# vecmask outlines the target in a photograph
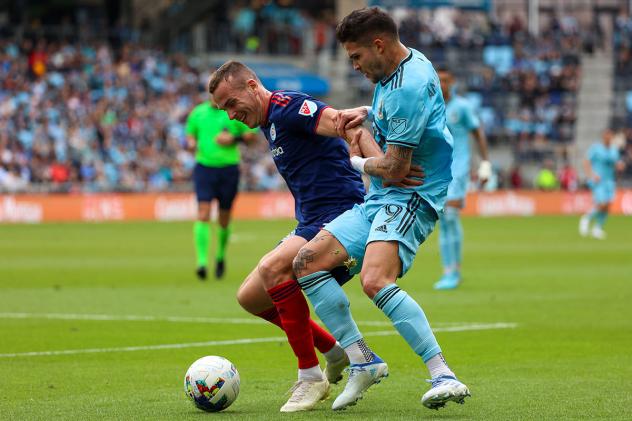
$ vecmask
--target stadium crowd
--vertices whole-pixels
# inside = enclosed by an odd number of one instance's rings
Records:
[[[613,113],[612,126],[622,132],[623,139],[620,140],[623,147],[622,155],[628,163],[632,163],[632,17],[622,12],[616,19],[615,22],[613,46],[614,53],[614,85],[615,95]],[[626,170],[626,176],[632,178],[632,165],[627,165]]]
[[[39,188],[49,191],[155,191],[176,187],[188,181],[194,162],[193,154],[185,148],[184,124],[188,113],[195,104],[206,99],[202,93],[208,76],[189,65],[185,57],[127,45],[115,52],[108,44],[91,45],[48,42],[40,38],[36,43],[26,40],[20,44],[9,40],[0,41],[0,189],[7,191],[35,190]],[[268,155],[264,142],[251,148],[244,148],[244,190],[278,189],[282,182],[276,173],[271,174],[272,159],[259,157]]]
[[[406,42],[425,52],[437,64],[444,64],[455,70],[464,83],[461,89],[479,110],[488,138],[492,142],[512,142],[517,161],[539,161],[573,141],[581,66],[580,55],[585,44],[585,32],[581,30],[575,18],[569,15],[552,21],[539,37],[533,37],[528,32],[525,24],[517,16],[501,24],[490,19],[487,15],[446,10],[438,11],[431,15],[427,11],[409,10],[401,18],[402,36]]]
[[[108,43],[49,42],[42,38],[17,40],[9,37],[0,40],[0,191],[157,191],[167,189],[187,189],[194,158],[186,148],[184,129],[187,114],[195,104],[205,100],[204,89],[208,72],[195,67],[187,57],[129,43],[115,49]],[[525,162],[541,162],[553,158],[559,165],[558,186],[576,186],[576,181],[559,183],[564,173],[576,179],[576,172],[564,159],[574,138],[578,85],[581,69],[579,56],[586,43],[586,34],[571,16],[554,19],[538,39],[530,36],[523,22],[515,18],[501,24],[480,13],[467,13],[440,9],[435,12],[400,9],[393,12],[399,22],[402,41],[428,55],[437,64],[450,66],[464,83],[460,89],[476,104],[490,143],[508,142],[512,145],[516,164],[510,168],[499,168],[487,188],[516,188],[537,186],[537,180],[523,180],[520,169]],[[254,1],[249,5],[238,1],[227,11],[231,48],[247,52],[299,54],[304,43],[285,36],[283,31],[290,31],[303,41],[307,22],[313,29],[315,50],[333,49],[332,18],[325,10],[321,19],[310,20],[287,2],[267,3]],[[263,140],[258,144],[242,148],[242,190],[285,189]],[[622,17],[617,20],[617,73],[629,76],[632,63],[632,20]],[[627,152],[632,158],[632,110],[626,119]],[[288,43],[277,43],[275,37],[285,38]],[[268,32],[269,27],[276,28],[276,35]]]

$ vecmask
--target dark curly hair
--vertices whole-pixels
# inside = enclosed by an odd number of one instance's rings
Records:
[[[336,29],[336,37],[340,43],[351,42],[365,43],[369,42],[378,35],[385,35],[394,39],[398,39],[398,32],[396,24],[389,14],[379,7],[372,7],[355,10],[344,18],[338,25]]]

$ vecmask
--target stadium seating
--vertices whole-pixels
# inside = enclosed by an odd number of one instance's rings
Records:
[[[614,78],[614,95],[612,107],[612,113],[611,126],[617,130],[621,130],[625,138],[623,148],[623,154],[627,159],[628,162],[632,162],[632,18],[626,15],[619,15],[616,20],[613,40]],[[625,181],[628,183],[632,182],[632,165],[627,165],[624,175]]]

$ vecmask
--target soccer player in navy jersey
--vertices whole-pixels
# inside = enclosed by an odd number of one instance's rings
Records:
[[[239,120],[251,128],[259,126],[267,139],[276,165],[295,199],[295,213],[298,225],[277,247],[263,257],[241,286],[237,294],[238,301],[246,310],[275,324],[285,331],[291,346],[298,359],[299,368],[298,379],[286,404],[281,408],[281,412],[293,412],[311,409],[328,395],[329,383],[340,381],[342,371],[349,361],[344,351],[334,338],[310,319],[308,305],[292,270],[292,262],[300,248],[313,238],[324,225],[363,200],[365,191],[359,172],[351,167],[347,145],[337,134],[336,125],[337,111],[303,93],[291,91],[268,92],[252,70],[239,62],[229,61],[220,67],[209,79],[209,91],[219,108],[227,111],[231,119]],[[364,156],[382,156],[382,150],[372,141],[360,144]],[[421,184],[419,167],[413,167],[408,177],[401,182],[403,186],[416,186]],[[344,265],[331,271],[341,285],[351,277]],[[327,361],[326,376],[320,369],[314,346],[323,353]]]

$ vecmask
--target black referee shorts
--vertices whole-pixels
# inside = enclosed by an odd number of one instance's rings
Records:
[[[196,196],[198,202],[209,202],[217,198],[220,210],[230,210],[238,191],[239,179],[239,165],[234,165],[223,167],[210,167],[197,163],[193,172],[193,178]]]

